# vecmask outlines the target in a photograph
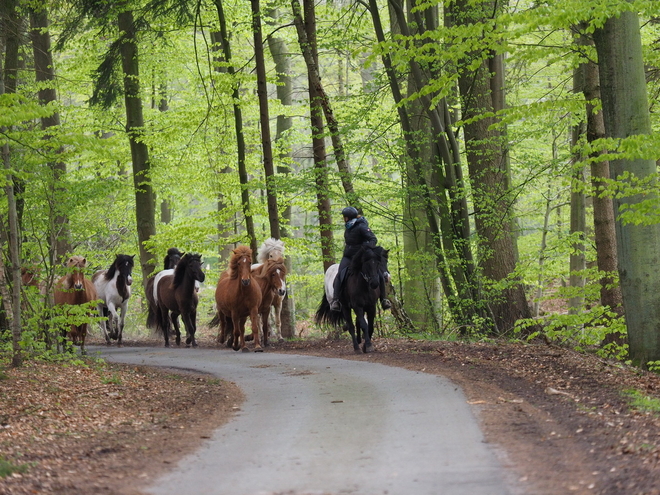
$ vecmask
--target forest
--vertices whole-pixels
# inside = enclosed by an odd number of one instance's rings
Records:
[[[660,223],[656,169],[660,154],[657,107],[660,97],[660,3],[652,0],[562,0],[503,2],[492,0],[298,0],[284,1],[184,0],[6,0],[1,3],[0,129],[3,199],[0,205],[0,342],[18,363],[29,353],[52,352],[58,325],[70,324],[53,307],[52,289],[70,255],[85,256],[89,269],[107,268],[117,254],[135,255],[131,326],[144,326],[144,286],[170,247],[203,255],[207,281],[200,295],[200,321],[211,313],[212,291],[232,249],[243,243],[254,250],[269,237],[285,241],[289,292],[285,301],[283,335],[294,338],[299,324],[310,321],[322,296],[324,270],[340,259],[345,238],[341,210],[350,204],[360,210],[389,256],[391,312],[379,315],[381,333],[436,338],[542,338],[611,355],[646,369],[660,370],[660,274],[653,269],[660,258]],[[40,281],[36,288],[25,282],[28,272]]]

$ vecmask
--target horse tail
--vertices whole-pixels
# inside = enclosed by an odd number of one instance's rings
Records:
[[[208,325],[210,328],[217,327],[220,325],[220,317],[218,312],[217,311],[215,315],[213,318],[208,324]]]
[[[148,306],[148,313],[146,323],[146,327],[152,330],[156,331],[160,331],[160,325],[153,304],[149,303]]]
[[[330,309],[330,305],[324,293],[321,302],[315,314],[314,322],[318,325],[330,325],[339,328],[343,326],[344,320],[342,312],[338,311],[333,311]]]

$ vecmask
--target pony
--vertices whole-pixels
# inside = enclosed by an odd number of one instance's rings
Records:
[[[367,353],[375,351],[371,339],[373,335],[376,307],[380,294],[379,279],[383,261],[383,248],[373,248],[364,244],[352,259],[340,291],[339,298],[341,305],[341,311],[332,311],[326,295],[322,296],[321,303],[315,315],[315,323],[320,324],[329,324],[337,328],[343,327],[352,337],[354,352],[359,353],[361,340],[360,329],[364,341],[362,352]],[[351,311],[355,312],[355,324],[353,324]],[[358,331],[356,336],[356,326]]]
[[[147,279],[145,290],[145,296],[147,301],[148,313],[146,327],[155,330],[157,329],[157,322],[156,318],[157,312],[157,305],[156,300],[157,294],[156,290],[158,282],[164,275],[174,275],[174,269],[180,260],[184,253],[175,247],[168,249],[167,253],[164,258],[164,269]],[[178,322],[173,322],[175,328],[178,327]]]
[[[83,270],[87,265],[87,259],[81,256],[71,256],[66,264],[69,272],[57,281],[54,288],[54,302],[56,306],[73,305],[86,305],[97,299],[97,293],[94,284],[84,276]],[[67,337],[76,345],[80,344],[82,354],[87,353],[84,347],[88,323],[83,323],[78,325],[72,323],[69,331],[63,330],[63,338]]]
[[[263,264],[270,259],[283,260],[285,247],[284,242],[274,238],[269,238],[263,242],[258,250],[257,257],[258,264],[252,264],[252,270],[253,274],[258,273]],[[274,309],[275,329],[275,337],[279,342],[283,341],[281,330],[281,315],[283,300],[286,295],[286,285],[283,292],[277,291],[273,296],[271,305]],[[270,309],[267,315],[270,316]]]
[[[276,298],[280,298],[280,305],[282,299],[286,293],[286,268],[282,258],[274,259],[270,258],[265,261],[256,272],[252,269],[253,278],[260,288],[262,297],[259,309],[263,330],[263,345],[268,347],[269,329],[269,318],[270,312]],[[249,340],[248,335],[245,340]]]
[[[197,347],[198,345],[195,339],[198,296],[195,282],[204,282],[205,275],[202,269],[202,260],[200,254],[186,252],[177,264],[173,274],[164,275],[156,287],[157,329],[163,335],[165,342],[165,347],[169,347],[170,322],[172,322],[175,330],[177,347],[181,344],[181,336],[177,317],[180,315],[186,330],[186,347]]]
[[[262,291],[258,283],[252,283],[252,250],[246,246],[238,246],[232,253],[229,263],[229,268],[222,273],[216,286],[215,297],[217,309],[217,314],[210,324],[211,327],[220,324],[218,341],[224,343],[230,333],[231,335],[227,345],[232,347],[236,351],[249,352],[245,344],[245,321],[249,315],[251,321],[252,333],[254,337],[254,352],[262,352],[259,335],[259,312],[262,299]]]
[[[103,318],[100,323],[107,345],[111,345],[110,339],[117,340],[117,346],[122,347],[122,338],[129,299],[131,295],[132,275],[132,270],[134,266],[134,255],[117,254],[111,266],[106,270],[99,270],[94,273],[92,280],[100,300],[98,307],[99,315]],[[121,309],[121,316],[117,313],[117,309]]]

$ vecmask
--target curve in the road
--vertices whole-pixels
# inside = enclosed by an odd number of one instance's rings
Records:
[[[159,495],[211,494],[232,495],[316,494],[395,495],[496,495],[517,492],[507,481],[508,476],[493,450],[485,441],[461,390],[444,378],[373,363],[296,355],[239,353],[228,350],[201,350],[134,348],[96,348],[109,360],[125,363],[195,369],[238,384],[247,397],[237,417],[221,428],[195,453],[185,458],[168,474],[156,482],[149,492]]]

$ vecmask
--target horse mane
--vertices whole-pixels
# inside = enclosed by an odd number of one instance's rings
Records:
[[[259,275],[261,277],[266,277],[268,276],[278,269],[282,271],[285,276],[286,274],[286,267],[283,260],[281,259],[267,259],[263,264],[260,270]]]
[[[269,238],[263,242],[261,246],[258,250],[257,261],[261,263],[265,263],[269,258],[283,258],[284,254],[285,246],[283,241],[278,239],[273,238]]]
[[[185,253],[176,266],[174,273],[174,277],[172,283],[172,287],[176,288],[182,284],[184,279],[185,274],[188,267],[193,261],[198,261],[201,265],[201,255],[196,253]]]
[[[87,266],[87,262],[85,257],[77,255],[72,255],[69,259],[66,264],[66,267],[69,268],[73,267],[80,268],[84,268]]]
[[[367,261],[372,258],[376,258],[379,264],[382,258],[382,252],[383,248],[381,246],[379,252],[379,247],[372,247],[368,245],[362,245],[358,252],[354,255],[349,266],[349,271],[353,272],[357,272],[361,271],[362,265]]]
[[[252,250],[248,246],[242,245],[235,248],[232,252],[232,256],[229,262],[229,273],[232,280],[238,276],[238,262],[242,257],[247,256],[248,258],[248,263],[251,264],[252,262]]]
[[[129,261],[132,267],[134,263],[133,258],[131,255],[117,254],[115,260],[106,272],[104,276],[106,280],[112,280],[114,277],[117,270],[117,266],[121,264],[121,263],[125,261]]]
[[[164,269],[173,269],[176,265],[172,267],[172,262],[175,257],[179,259],[185,254],[177,248],[173,247],[168,249],[167,254],[164,259]]]

